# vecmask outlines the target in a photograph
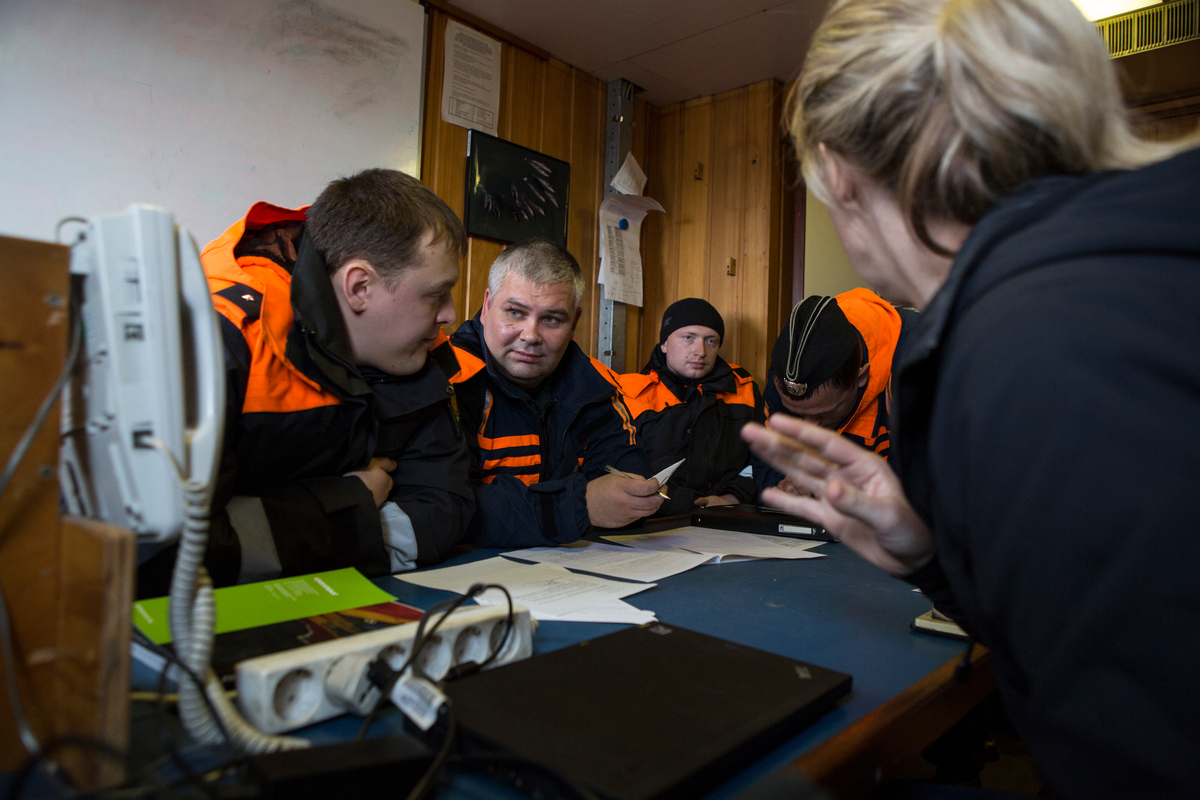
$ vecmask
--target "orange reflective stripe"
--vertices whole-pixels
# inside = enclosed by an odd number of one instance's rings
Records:
[[[636,428],[633,423],[630,413],[618,396],[614,396],[612,400],[613,405],[622,420],[623,427],[629,432],[629,444],[633,445],[637,444],[636,435]]]
[[[490,451],[498,449],[511,447],[540,446],[540,437],[535,434],[533,435],[511,436],[491,438],[480,435],[478,439],[481,449]]]
[[[493,470],[499,467],[539,466],[541,462],[540,454],[525,456],[516,456],[502,457],[497,459],[483,461],[483,470]]]
[[[534,484],[539,482],[539,474],[524,474],[520,475],[508,475],[520,481],[527,486],[531,486]],[[485,484],[490,484],[499,476],[495,475],[488,475],[483,478],[482,482]]]

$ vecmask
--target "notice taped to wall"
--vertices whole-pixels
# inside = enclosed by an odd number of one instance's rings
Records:
[[[444,74],[441,115],[442,120],[466,128],[478,130],[496,136],[500,91],[501,43],[477,31],[448,19],[446,30]]]

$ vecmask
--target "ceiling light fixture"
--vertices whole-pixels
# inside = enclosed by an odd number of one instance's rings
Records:
[[[1152,6],[1161,5],[1162,0],[1072,0],[1088,20],[1094,21],[1122,14]]]

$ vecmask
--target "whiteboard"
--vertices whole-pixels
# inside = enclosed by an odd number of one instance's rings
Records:
[[[419,177],[425,27],[424,8],[410,0],[1,0],[0,5],[0,234],[52,241],[58,219],[116,213],[135,201],[163,206],[203,244],[218,236],[258,199],[289,207],[309,204],[329,181],[371,166],[391,167]]]

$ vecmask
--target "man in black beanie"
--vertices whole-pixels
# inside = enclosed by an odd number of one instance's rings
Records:
[[[618,385],[633,416],[639,442],[650,457],[652,470],[657,472],[682,459],[686,459],[669,480],[664,491],[671,498],[663,503],[656,515],[690,513],[695,507],[755,501],[757,494],[749,469],[750,453],[738,434],[746,421],[762,421],[762,398],[752,376],[739,366],[726,363],[717,353],[724,335],[724,322],[717,309],[701,298],[686,298],[671,305],[663,315],[659,342],[642,372],[618,376]]]
[[[832,297],[811,296],[795,306],[772,351],[771,374],[764,393],[768,417],[780,411],[833,430],[887,459],[890,444],[887,392],[892,363],[901,341],[915,324],[919,313],[910,309],[897,309],[869,290],[860,288]],[[754,476],[758,491],[774,486],[793,492],[796,488],[780,473],[755,459]]]

